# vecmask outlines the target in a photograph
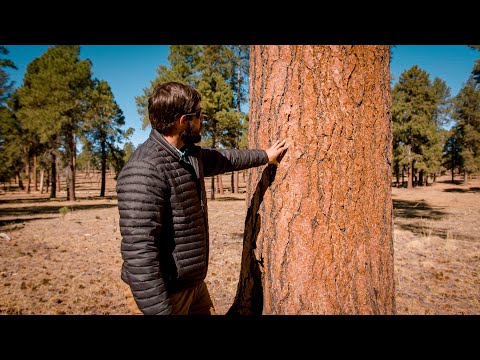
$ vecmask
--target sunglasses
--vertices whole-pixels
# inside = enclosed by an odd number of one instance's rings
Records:
[[[196,115],[194,116],[198,117],[202,116],[202,109],[198,109],[200,110],[195,111],[197,112],[185,114],[183,114],[187,116]]]

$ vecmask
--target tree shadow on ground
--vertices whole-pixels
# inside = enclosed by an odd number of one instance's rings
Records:
[[[393,201],[394,213],[394,217],[399,218],[410,219],[419,218],[435,220],[439,220],[447,215],[446,211],[442,211],[443,208],[438,207],[434,208],[429,205],[423,200],[419,201],[415,201],[399,200],[394,199]]]
[[[442,190],[445,192],[454,193],[475,193],[480,192],[480,187],[471,187],[467,189],[462,189],[452,188]]]
[[[456,185],[462,185],[464,183],[463,179],[461,180],[439,180],[436,182],[440,183]]]
[[[246,200],[242,198],[228,197],[218,197],[214,200],[217,201],[244,201]]]
[[[50,219],[56,217],[51,216],[49,217],[39,217],[23,218],[19,218],[8,220],[0,220],[0,228],[10,227],[11,226],[17,224],[23,224],[31,221],[40,220]],[[13,230],[19,226],[15,226],[9,230]]]
[[[447,240],[448,229],[443,228],[429,222],[425,222],[424,220],[433,221],[439,221],[446,217],[448,213],[442,210],[445,208],[437,207],[433,208],[424,201],[393,200],[395,224],[403,230],[409,231],[415,234],[424,237],[436,236]],[[455,239],[470,240],[472,239],[459,234],[455,234]]]
[[[6,208],[0,209],[0,217],[9,217],[13,216],[17,217],[29,215],[44,214],[60,214],[59,209],[64,207],[68,207],[72,211],[77,211],[99,209],[104,209],[113,207],[117,207],[117,204],[89,204],[77,205],[69,205],[68,206],[60,205],[43,206],[41,205],[37,206],[17,207]]]
[[[16,203],[20,204],[27,203],[48,202],[50,200],[48,197],[44,197],[46,198],[38,198],[20,199],[22,198],[16,199],[0,199],[0,204],[7,204]]]
[[[47,197],[41,197],[29,198],[25,199],[20,197],[18,198],[4,199],[0,199],[0,204],[11,204],[13,203],[18,204],[31,203],[50,202],[52,203],[57,202],[68,201],[67,197],[61,197],[51,198]],[[102,197],[93,195],[92,196],[88,195],[76,195],[76,201],[89,200],[117,200],[117,195],[110,195]]]

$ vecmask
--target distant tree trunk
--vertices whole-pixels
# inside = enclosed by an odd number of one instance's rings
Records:
[[[17,171],[16,178],[16,184],[17,182],[19,187],[22,191],[24,190],[24,186],[21,178],[21,176]]]
[[[464,185],[468,185],[468,173],[465,169],[464,172]]]
[[[35,192],[38,191],[38,187],[37,182],[38,184],[37,177],[37,157],[35,154],[33,157],[33,176],[34,190]]]
[[[405,182],[405,178],[404,174],[405,176],[404,172],[405,173],[404,169],[404,165],[402,165],[402,176],[401,174],[402,178],[402,187],[404,186]]]
[[[42,169],[44,168],[40,169],[40,193],[43,194],[44,180],[44,169]]]
[[[52,155],[51,170],[51,180],[52,184],[51,185],[51,192],[49,197],[52,198],[56,198],[57,179],[56,162],[56,157],[55,153],[52,152],[51,157]],[[60,183],[58,180],[58,184]]]
[[[217,177],[218,181],[218,190],[219,194],[223,195],[224,194],[223,183],[222,175],[218,175]]]
[[[50,180],[50,173],[48,170],[46,173],[46,191],[44,192],[48,193],[49,192]]]
[[[61,192],[61,184],[60,171],[57,171],[57,180],[58,192]]]
[[[211,195],[210,199],[213,200],[215,199],[215,176],[212,176],[211,179]]]
[[[101,182],[100,197],[104,197],[105,195],[106,174],[106,163],[107,159],[106,146],[106,140],[102,138],[101,145]]]
[[[250,62],[250,100],[249,147],[266,149],[277,139],[287,139],[289,148],[277,168],[273,165],[250,169],[247,190],[248,209],[246,218],[240,278],[234,303],[227,314],[395,314],[393,245],[393,223],[391,190],[392,132],[390,83],[388,46],[252,46]]]
[[[411,145],[408,145],[408,154],[409,160],[408,165],[408,182],[407,187],[408,189],[412,189],[413,187],[413,174],[414,168],[413,161],[411,160]]]
[[[239,194],[239,171],[237,171],[235,176],[235,193]]]
[[[420,170],[419,175],[419,185],[422,186],[424,185],[424,175],[423,177],[424,171],[422,170]]]
[[[454,169],[452,165],[451,174],[452,184],[454,181]]]
[[[70,182],[71,176],[70,168],[68,165],[65,169],[66,188],[67,194],[67,200],[71,198],[71,190],[70,186],[71,186]]]
[[[31,176],[30,163],[30,159],[29,157],[27,158],[26,167],[27,184],[26,193],[28,193],[28,195],[31,191]]]
[[[66,133],[68,150],[67,153],[67,198],[71,201],[75,201],[75,155],[76,149],[75,138],[73,134],[73,130],[70,128]]]

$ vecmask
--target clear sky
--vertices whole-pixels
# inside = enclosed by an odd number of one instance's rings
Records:
[[[109,83],[116,100],[124,114],[127,127],[132,127],[136,130],[131,138],[132,143],[137,146],[147,138],[150,131],[149,127],[141,131],[142,121],[137,111],[135,97],[143,94],[143,89],[149,86],[151,81],[156,77],[156,70],[161,63],[167,65],[168,45],[82,45],[80,55],[81,59],[88,58],[94,63],[92,68],[94,76]],[[451,89],[451,96],[456,95],[471,73],[475,60],[480,58],[480,52],[469,48],[465,45],[400,45],[394,47],[392,51],[391,70],[394,84],[402,72],[416,65],[429,73],[431,81],[437,76],[445,81]],[[6,56],[17,64],[18,70],[9,70],[11,77],[15,82],[15,86],[20,86],[28,63],[45,52],[49,45],[8,45],[7,49],[11,52]]]

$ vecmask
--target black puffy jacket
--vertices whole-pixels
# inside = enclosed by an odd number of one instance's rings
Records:
[[[196,146],[187,153],[190,164],[182,160],[175,148],[156,130],[152,130],[150,136],[133,154],[118,176],[117,184],[118,204],[120,219],[120,229],[122,237],[121,250],[123,261],[121,277],[131,288],[139,309],[145,314],[170,314],[172,309],[169,299],[169,293],[194,286],[204,280],[207,274],[209,253],[209,242],[206,195],[204,181],[204,177],[260,166],[268,162],[268,156],[264,150],[213,150]]]

